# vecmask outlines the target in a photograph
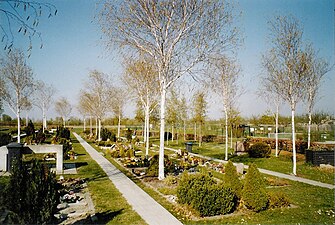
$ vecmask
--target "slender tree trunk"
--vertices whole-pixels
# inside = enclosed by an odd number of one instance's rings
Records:
[[[95,133],[96,139],[98,135],[98,118],[96,117],[95,119],[96,125],[95,129],[96,127]]]
[[[28,126],[28,118],[29,120],[28,116],[28,112],[26,112],[26,126]]]
[[[296,154],[295,137],[295,110],[293,109],[291,113],[292,113],[292,144],[293,160],[292,158],[293,162],[293,171],[292,171],[295,176],[296,174]]]
[[[228,158],[228,113],[226,109],[225,111],[225,159],[227,162]]]
[[[86,130],[86,117],[83,118],[83,124],[84,122],[83,127],[84,133]]]
[[[63,123],[64,129],[66,126],[66,119],[67,118],[63,117]]]
[[[158,178],[159,180],[163,180],[165,178],[164,169],[164,141],[165,123],[165,113],[166,95],[166,89],[165,84],[164,82],[162,89],[161,98],[161,102],[160,107],[161,105],[160,112],[160,140],[159,159],[159,174]]]
[[[46,109],[42,108],[42,115],[43,119],[42,126],[43,134],[45,132],[46,126],[46,119],[45,110]]]
[[[277,103],[276,109],[275,124],[276,122],[275,129],[275,143],[276,141],[275,146],[275,156],[278,157],[278,128],[279,112],[279,106]]]
[[[93,128],[92,121],[92,117],[90,114],[90,136],[94,135],[93,134]]]
[[[143,130],[142,134],[144,143],[146,143],[146,139],[147,137],[146,133],[147,129],[146,124],[147,126],[147,121],[146,112],[145,114],[144,127],[142,124],[142,130]]]
[[[150,114],[149,107],[148,104],[145,108],[145,128],[144,137],[146,148],[146,158],[148,158],[149,152],[149,126]]]
[[[310,149],[311,139],[311,129],[312,115],[311,111],[309,111],[308,118],[309,116],[308,129],[308,145],[307,149]]]
[[[168,147],[169,143],[169,133],[170,132],[166,132],[166,140],[167,142],[166,144]],[[167,130],[169,131],[168,127],[167,125]]]
[[[118,116],[118,137],[120,137],[120,131],[121,117],[121,111]]]
[[[98,118],[98,141],[101,141],[101,118]]]
[[[186,122],[184,119],[183,123],[184,125],[183,126],[184,140],[185,142],[186,140]]]
[[[202,141],[202,126],[200,122],[199,129],[199,147],[201,147]]]
[[[230,148],[233,148],[233,140],[232,142],[233,138],[233,128],[231,125],[231,130],[230,135],[231,133],[230,138]]]
[[[20,110],[17,106],[17,125],[18,129],[17,136],[18,134],[17,139],[17,143],[20,143],[20,139],[21,141],[20,136],[21,135],[20,128],[21,130],[20,121]]]
[[[194,139],[196,142],[197,138],[197,125],[195,121],[194,126]]]
[[[171,127],[172,133],[172,143],[174,140],[174,124],[172,124],[172,129]]]

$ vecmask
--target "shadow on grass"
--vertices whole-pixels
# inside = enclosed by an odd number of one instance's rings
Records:
[[[108,211],[100,213],[96,213],[94,217],[89,216],[86,218],[78,221],[72,224],[75,224],[73,225],[86,224],[106,224],[110,221],[117,216],[122,213],[123,209],[118,210],[113,212],[112,211]]]

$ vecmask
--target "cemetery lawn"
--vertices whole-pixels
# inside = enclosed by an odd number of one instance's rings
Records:
[[[99,224],[146,224],[144,220],[136,213],[123,197],[100,167],[89,155],[81,145],[71,133],[71,138],[73,145],[74,150],[78,155],[78,159],[74,161],[68,160],[72,163],[75,162],[77,167],[78,174],[74,175],[63,175],[65,179],[70,177],[75,178],[84,178],[88,179],[88,186],[90,194],[94,203],[95,209],[97,215],[99,220],[96,222]]]
[[[334,208],[334,191],[326,188],[317,187],[301,183],[265,175],[268,181],[268,192],[276,193],[281,192],[285,194],[289,199],[292,206],[285,208],[268,209],[259,213],[252,212],[248,210],[243,209],[233,214],[209,218],[203,218],[196,220],[192,220],[187,218],[179,206],[169,202],[162,196],[166,193],[166,188],[154,189],[146,185],[139,179],[134,177],[130,172],[115,161],[110,155],[106,155],[105,157],[139,186],[170,212],[184,224],[269,224],[292,224],[296,223],[305,224],[333,224],[335,219]],[[222,179],[222,174],[212,171],[212,173],[217,179]],[[103,152],[103,151],[91,143],[92,146],[98,151]],[[172,193],[176,190],[170,190],[168,194]],[[167,155],[172,151],[166,151]]]
[[[273,156],[275,155],[274,150],[273,150],[269,158],[249,158],[248,154],[237,156],[229,155],[229,159],[234,162],[239,163],[243,163],[247,165],[254,163],[260,168],[278,172],[288,174],[292,174],[292,160],[291,162],[292,153],[287,151],[281,151],[278,157]],[[320,167],[305,163],[305,156],[302,154],[297,154],[297,176],[321,182],[330,184],[334,184],[335,174],[333,169],[320,169]],[[210,157],[220,159],[224,159],[225,144],[203,143],[201,147],[198,147],[198,145],[193,145],[192,151],[193,153]],[[171,145],[165,147],[169,147],[176,148]]]

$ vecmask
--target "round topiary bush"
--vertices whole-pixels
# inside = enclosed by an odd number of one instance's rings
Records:
[[[249,156],[253,158],[262,158],[269,157],[271,153],[271,149],[269,145],[265,143],[261,142],[258,142],[251,146],[248,151]]]
[[[251,164],[247,172],[242,193],[242,197],[244,204],[247,208],[252,210],[256,212],[258,212],[267,208],[268,200],[268,196],[265,187],[265,182],[262,176],[258,170],[256,165],[255,164]]]

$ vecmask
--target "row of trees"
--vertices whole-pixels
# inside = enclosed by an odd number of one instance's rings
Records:
[[[34,105],[42,111],[42,124],[43,133],[47,126],[47,112],[54,103],[53,99],[56,92],[56,89],[51,85],[47,84],[41,80],[36,80],[32,68],[27,64],[24,52],[15,48],[0,60],[0,90],[1,108],[3,107],[3,103],[7,103],[8,108],[16,115],[17,119],[18,136],[17,140],[19,144],[21,131],[20,130],[21,125],[20,120],[22,111],[30,111]],[[65,97],[64,97],[55,102],[55,110],[63,119],[65,127],[66,118],[70,115],[72,109],[71,105]]]
[[[309,117],[308,136],[308,148],[310,145],[310,129],[312,118],[312,111],[317,100],[317,96],[322,78],[331,68],[326,60],[317,56],[317,53],[312,45],[303,43],[303,28],[297,19],[292,16],[276,16],[269,24],[269,37],[271,48],[262,56],[262,64],[266,72],[261,79],[262,83],[263,92],[275,106],[276,110],[276,133],[278,133],[278,121],[279,107],[283,102],[287,102],[291,109],[291,116],[293,151],[293,174],[296,174],[296,159],[295,136],[295,112],[297,103],[303,100],[306,104]],[[278,154],[278,135],[276,135],[276,157]]]
[[[89,72],[88,80],[84,84],[84,89],[81,90],[79,96],[79,102],[77,106],[78,110],[84,117],[84,124],[87,116],[90,120],[90,131],[92,135],[92,119],[96,117],[96,124],[98,125],[98,129],[96,129],[96,135],[99,141],[101,139],[101,121],[105,118],[107,114],[111,112],[114,116],[118,118],[118,129],[117,136],[120,137],[120,125],[127,99],[128,94],[124,88],[120,86],[116,86],[111,80],[111,77],[97,70],[94,70]]]

